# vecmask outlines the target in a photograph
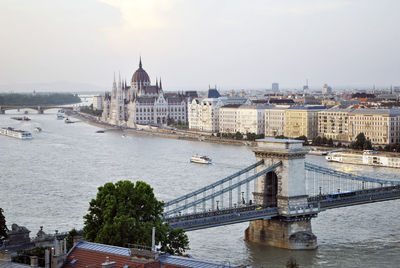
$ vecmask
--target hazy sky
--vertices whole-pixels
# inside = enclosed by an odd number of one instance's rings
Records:
[[[203,90],[216,83],[221,89],[240,88],[270,88],[272,82],[279,82],[281,87],[301,87],[308,77],[311,87],[322,87],[323,82],[335,87],[373,85],[381,86],[400,85],[400,1],[396,0],[270,0],[59,0],[0,0],[0,84],[13,85],[23,83],[54,83],[64,82],[93,84],[105,89],[111,85],[114,71],[130,80],[137,67],[140,54],[143,60],[143,66],[154,82],[156,77],[162,76],[164,88],[172,90],[191,89]]]

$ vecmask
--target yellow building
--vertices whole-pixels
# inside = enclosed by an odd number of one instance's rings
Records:
[[[306,136],[308,140],[311,140],[318,135],[318,112],[325,110],[325,106],[300,106],[288,108],[285,112],[285,136],[289,138],[295,138],[301,136]]]

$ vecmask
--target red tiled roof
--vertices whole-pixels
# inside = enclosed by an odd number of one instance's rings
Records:
[[[134,260],[131,260],[131,257],[95,251],[79,248],[75,248],[69,255],[66,262],[62,268],[81,268],[90,267],[90,268],[94,267],[101,268],[101,264],[105,262],[108,256],[110,262],[116,262],[116,267],[121,268],[125,265],[127,265],[131,268],[131,267],[144,268],[157,268],[161,267],[160,262],[158,261],[154,261],[146,263],[135,262]],[[72,265],[71,261],[76,260]]]

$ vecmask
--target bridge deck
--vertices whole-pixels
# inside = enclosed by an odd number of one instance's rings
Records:
[[[185,215],[165,218],[165,221],[169,223],[172,228],[182,228],[188,231],[196,230],[255,220],[262,219],[270,219],[274,217],[281,216],[288,218],[288,220],[304,216],[316,216],[319,212],[324,210],[356,205],[392,200],[396,199],[400,199],[400,186],[391,186],[372,189],[356,191],[349,193],[344,193],[344,197],[337,194],[309,197],[308,208],[290,208],[289,212],[283,214],[279,212],[277,207],[267,208],[257,205],[199,213]]]

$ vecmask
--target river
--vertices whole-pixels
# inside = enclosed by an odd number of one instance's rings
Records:
[[[167,201],[229,175],[255,162],[254,154],[247,147],[178,140],[129,134],[124,137],[120,131],[109,131],[101,134],[95,133],[98,128],[82,122],[66,124],[61,120],[56,120],[56,110],[50,110],[41,115],[32,111],[27,115],[33,120],[23,123],[9,118],[14,115],[22,115],[22,112],[8,111],[4,115],[0,115],[0,128],[9,126],[31,131],[34,138],[28,142],[0,135],[0,207],[3,208],[8,227],[13,223],[25,226],[32,231],[31,236],[35,236],[40,226],[44,226],[44,232],[52,233],[56,230],[65,231],[83,226],[83,217],[87,212],[89,201],[97,194],[97,188],[107,182],[115,182],[122,179],[143,180],[152,186],[158,199]],[[243,236],[247,223],[189,232],[191,255],[197,258],[239,265],[251,265],[255,267],[284,267],[289,258],[294,257],[301,267],[393,267],[400,265],[400,200],[396,200],[331,210],[320,213],[318,217],[312,220],[313,233],[318,237],[319,249],[311,251],[293,251],[261,246],[244,242]],[[400,171],[396,169],[343,165],[349,171],[374,177],[392,179],[399,175]],[[214,165],[198,165],[189,163],[189,159],[194,153],[205,154],[213,159]],[[306,156],[308,161],[331,167],[338,167],[336,163],[326,163],[322,157],[314,156]],[[32,132],[35,127],[40,127],[44,130],[39,133]]]

